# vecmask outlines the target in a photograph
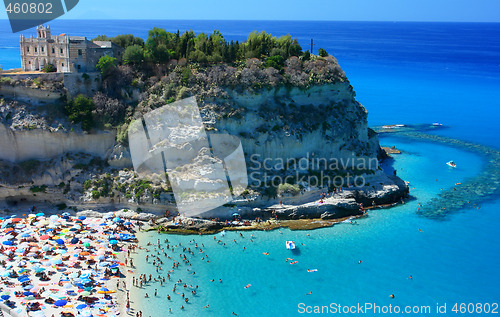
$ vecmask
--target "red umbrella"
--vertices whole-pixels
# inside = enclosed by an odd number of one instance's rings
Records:
[[[46,240],[50,238],[48,235],[43,235],[41,236],[40,237],[41,240]]]
[[[23,219],[19,218],[13,218],[11,221],[14,223],[19,222]]]

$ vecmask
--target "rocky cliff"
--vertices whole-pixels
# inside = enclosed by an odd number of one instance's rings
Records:
[[[289,206],[280,211],[287,217],[336,217],[359,213],[359,203],[389,204],[398,201],[408,193],[406,185],[397,177],[384,175],[378,165],[377,156],[380,150],[377,134],[367,127],[367,111],[355,98],[355,92],[335,59],[331,57],[302,62],[292,56],[281,71],[271,68],[263,68],[259,60],[252,59],[239,66],[218,65],[208,67],[188,66],[172,61],[165,73],[152,76],[136,73],[135,88],[143,91],[142,100],[135,108],[133,117],[138,118],[160,107],[168,108],[170,103],[191,96],[196,97],[204,128],[210,134],[228,134],[241,139],[249,176],[249,186],[231,205],[215,209],[201,216],[208,217],[229,217],[234,211],[252,217],[271,206],[282,202]],[[125,205],[149,209],[172,208],[174,202],[169,183],[163,184],[151,179],[140,179],[130,170],[132,166],[126,135],[129,121],[118,127],[119,137],[115,142],[116,133],[97,131],[85,133],[75,126],[76,132],[62,119],[23,128],[17,115],[22,112],[11,103],[2,103],[3,122],[0,126],[0,159],[9,162],[3,165],[4,180],[0,188],[0,196],[15,201],[16,191],[26,200],[36,193],[37,201],[45,196],[48,200],[58,201],[77,206],[87,205],[108,207]],[[7,171],[17,164],[19,169],[23,169],[23,162],[29,159],[45,161],[34,169],[24,169],[22,181],[17,181]],[[318,207],[317,202],[322,194],[344,187],[344,195],[325,201]],[[68,153],[86,153],[86,155],[67,157]],[[51,162],[58,167],[48,168],[43,166]],[[134,76],[128,71],[121,79]],[[209,153],[208,149],[200,149],[200,153]],[[39,190],[44,183],[50,187]],[[128,87],[121,87],[118,91],[126,91]],[[96,161],[92,156],[106,159]]]

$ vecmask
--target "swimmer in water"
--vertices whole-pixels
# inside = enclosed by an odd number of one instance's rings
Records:
[[[395,298],[395,296],[396,295],[392,294],[391,293],[390,298]]]
[[[419,228],[418,230],[421,232],[424,232]]]
[[[264,255],[269,255],[269,252],[263,252],[265,253],[261,253]]]
[[[312,291],[310,291],[310,292],[305,295],[311,295],[312,293]]]
[[[358,264],[361,264],[362,262],[362,260],[359,260]]]

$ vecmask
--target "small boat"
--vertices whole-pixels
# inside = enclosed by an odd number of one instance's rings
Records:
[[[286,241],[286,248],[290,250],[296,249],[295,248],[295,243],[292,241]]]
[[[443,124],[437,122],[435,122],[431,124],[433,125],[431,126],[443,126]]]
[[[450,161],[446,163],[448,166],[455,168],[457,167],[456,163],[452,161]]]

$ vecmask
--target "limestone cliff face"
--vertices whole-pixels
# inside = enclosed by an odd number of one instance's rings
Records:
[[[90,134],[67,132],[52,132],[48,130],[41,129],[14,131],[4,124],[0,124],[0,159],[12,162],[18,162],[30,159],[50,159],[68,153],[77,153],[81,152],[104,158],[115,143],[115,133],[109,132],[103,132],[96,134]]]
[[[213,98],[205,99],[201,104],[208,126],[213,125],[215,130],[237,136],[241,139],[246,155],[256,155],[262,158],[278,159],[301,158],[307,155],[328,159],[376,158],[379,147],[378,139],[375,133],[370,133],[367,124],[367,111],[355,98],[352,88],[348,82],[320,85],[307,88],[293,88],[281,87],[261,90],[257,93],[239,93],[233,90],[225,90],[228,97],[224,99]],[[230,103],[234,109],[234,113],[215,119],[215,114],[211,113],[211,109],[216,109],[218,103]]]

